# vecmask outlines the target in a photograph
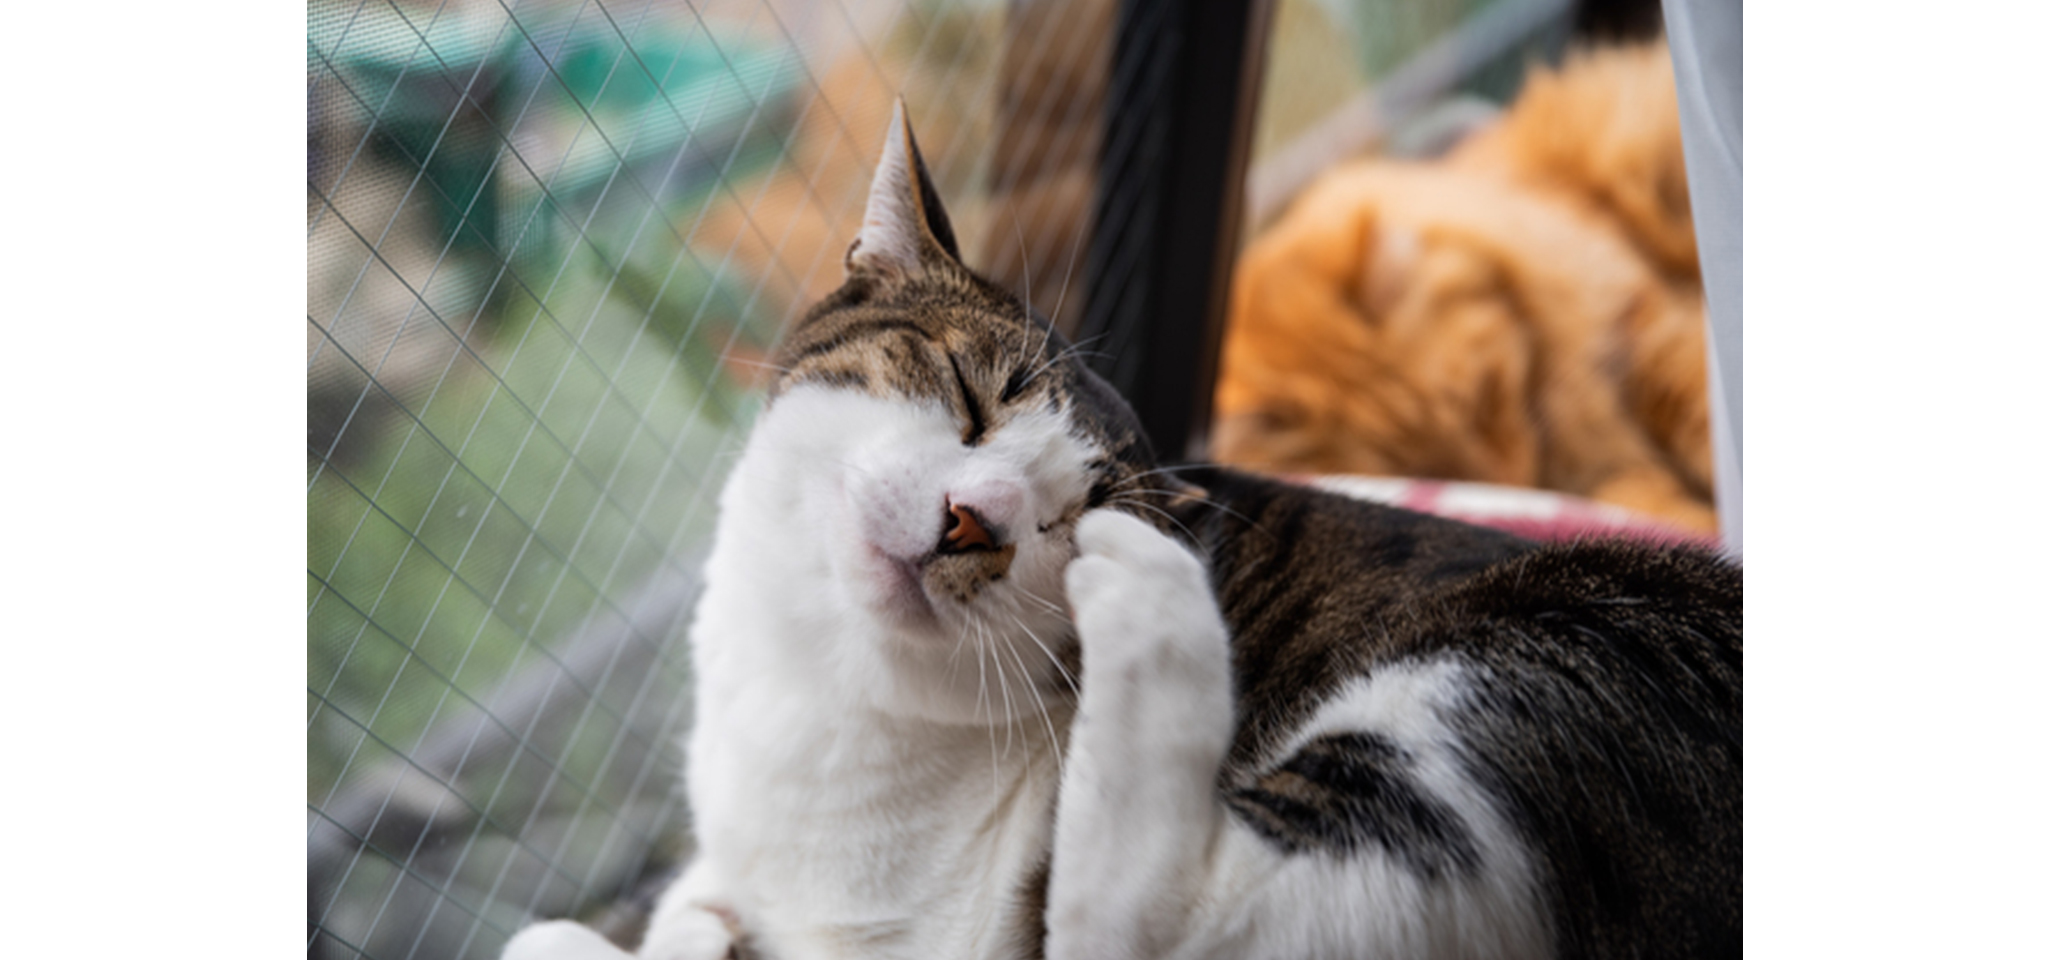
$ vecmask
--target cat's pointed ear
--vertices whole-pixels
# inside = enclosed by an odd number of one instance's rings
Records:
[[[903,101],[899,97],[869,193],[862,226],[845,259],[848,273],[862,273],[897,279],[916,277],[943,265],[961,266],[954,233],[909,126]]]

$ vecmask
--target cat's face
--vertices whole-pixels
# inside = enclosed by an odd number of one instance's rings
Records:
[[[1163,525],[1165,478],[1152,473],[1153,455],[1128,406],[1073,356],[1064,340],[1013,296],[966,270],[899,110],[842,288],[812,309],[779,347],[771,402],[751,443],[772,453],[784,499],[777,518],[791,543],[822,547],[822,572],[842,609],[874,626],[875,651],[832,651],[836,658],[873,654],[886,672],[915,673],[927,702],[917,712],[990,718],[1022,710],[1025,692],[991,691],[995,673],[1044,689],[1069,684],[1076,668],[1061,574],[1073,554],[1073,528],[1086,509],[1114,505]],[[949,667],[945,678],[928,677],[935,663]]]

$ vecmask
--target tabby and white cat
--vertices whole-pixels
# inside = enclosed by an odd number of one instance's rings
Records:
[[[729,482],[692,636],[698,698],[686,773],[699,852],[658,906],[639,955],[652,958],[1622,957],[1739,955],[1741,924],[1741,571],[1707,555],[1604,544],[1541,547],[1503,534],[1216,469],[1161,471],[1129,408],[1015,297],[967,270],[899,107],[842,288],[814,308],[782,345],[774,394]],[[621,957],[589,930],[558,921],[522,931],[506,957]]]

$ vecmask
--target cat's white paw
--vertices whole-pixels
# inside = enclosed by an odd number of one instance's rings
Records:
[[[1082,650],[1081,695],[1059,807],[1048,899],[1048,956],[1064,959],[1169,955],[1180,936],[1206,877],[1202,856],[1219,828],[1219,808],[1210,797],[1233,728],[1228,634],[1202,562],[1182,544],[1131,515],[1099,510],[1083,517],[1076,531],[1077,556],[1064,574]]]
[[[650,928],[637,956],[645,960],[724,960],[736,956],[737,920],[729,914],[699,907],[691,907],[661,918],[661,922]]]
[[[1104,509],[1082,516],[1075,533],[1078,556],[1065,570],[1067,593],[1086,659],[1144,657],[1163,652],[1159,647],[1187,649],[1206,665],[1221,666],[1220,657],[1227,640],[1202,562],[1185,546],[1128,513]]]
[[[631,960],[631,956],[588,927],[566,920],[554,920],[534,924],[520,930],[506,945],[500,955],[500,960]]]

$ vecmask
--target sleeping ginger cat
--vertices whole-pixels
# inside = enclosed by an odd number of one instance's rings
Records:
[[[1361,160],[1330,171],[1294,201],[1287,214],[1247,249],[1239,262],[1219,378],[1214,453],[1222,462],[1273,471],[1363,473],[1467,480],[1554,489],[1630,508],[1703,533],[1715,531],[1705,378],[1704,313],[1668,51],[1662,45],[1582,53],[1555,73],[1537,73],[1509,113],[1439,163]]]

